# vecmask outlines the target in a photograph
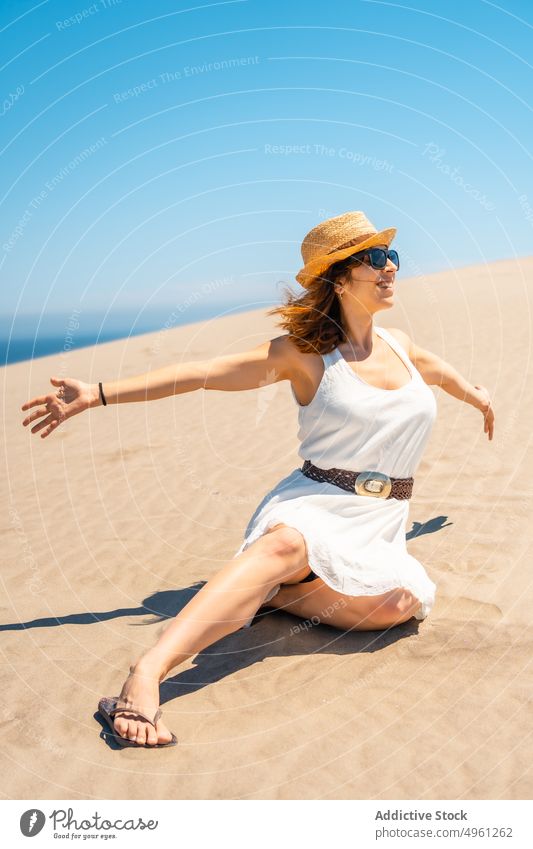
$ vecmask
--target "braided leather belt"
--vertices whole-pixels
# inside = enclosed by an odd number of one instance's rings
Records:
[[[302,473],[313,480],[320,482],[328,482],[338,486],[350,492],[362,495],[384,498],[411,499],[414,478],[392,478],[385,474],[374,471],[355,472],[334,468],[324,470],[312,464],[310,460],[305,460],[301,469]]]

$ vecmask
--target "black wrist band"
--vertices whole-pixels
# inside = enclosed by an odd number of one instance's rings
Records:
[[[102,401],[103,405],[107,405],[107,401],[106,400],[103,391],[102,384],[103,383],[99,382],[99,389],[100,397]]]

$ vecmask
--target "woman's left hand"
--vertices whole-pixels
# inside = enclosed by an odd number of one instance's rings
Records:
[[[492,440],[494,429],[494,414],[490,397],[488,390],[484,387],[479,385],[475,385],[474,389],[478,390],[480,399],[480,409],[484,416],[484,431],[488,433],[489,441]]]

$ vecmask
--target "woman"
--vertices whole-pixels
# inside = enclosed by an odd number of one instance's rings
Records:
[[[119,697],[103,697],[98,708],[121,745],[157,747],[175,744],[176,739],[159,717],[159,684],[177,665],[234,631],[249,624],[262,603],[342,629],[385,629],[414,618],[425,619],[433,604],[436,589],[422,565],[406,550],[405,533],[414,476],[436,414],[436,402],[428,385],[437,385],[483,412],[485,432],[493,439],[494,417],[487,389],[467,383],[453,367],[428,351],[417,347],[404,332],[374,326],[374,315],[393,306],[395,275],[400,265],[397,252],[390,249],[395,227],[378,232],[362,212],[349,212],[318,224],[302,241],[303,267],[296,278],[306,290],[300,297],[289,293],[287,303],[274,309],[287,333],[244,353],[177,365],[116,382],[92,385],[73,379],[50,379],[58,392],[27,401],[21,410],[37,407],[22,423],[42,419],[30,430],[46,438],[64,419],[98,405],[153,400],[202,388],[232,391],[249,389],[288,379],[299,414],[300,455],[305,462],[268,492],[252,517],[239,551],[175,617],[155,645],[132,665]]]

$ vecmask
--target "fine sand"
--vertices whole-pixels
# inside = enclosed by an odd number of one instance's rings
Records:
[[[377,325],[404,328],[418,344],[442,356],[471,381],[491,391],[496,419],[493,441],[483,432],[483,414],[435,387],[439,414],[414,483],[407,546],[437,584],[437,602],[428,618],[385,631],[343,633],[325,625],[303,628],[298,618],[276,611],[222,640],[177,669],[161,688],[164,717],[180,744],[167,750],[113,749],[102,738],[95,713],[100,696],[117,694],[131,661],[154,642],[166,623],[237,550],[250,516],[267,490],[301,463],[297,453],[297,411],[287,382],[240,393],[199,391],[154,402],[101,407],[67,421],[45,441],[22,426],[21,403],[50,389],[50,375],[109,381],[166,365],[244,350],[284,332],[264,311],[252,311],[2,368],[5,445],[2,497],[1,705],[2,797],[30,799],[322,799],[515,799],[532,797],[532,565],[531,322],[529,295],[533,257],[443,272],[421,279],[399,279],[394,309],[376,315]]]

